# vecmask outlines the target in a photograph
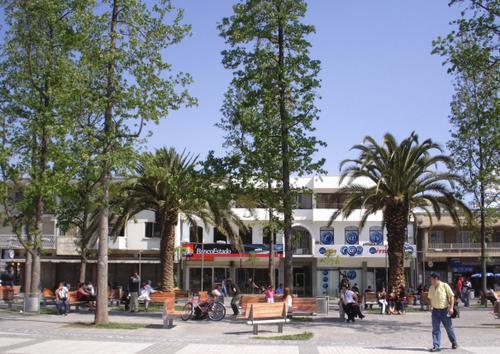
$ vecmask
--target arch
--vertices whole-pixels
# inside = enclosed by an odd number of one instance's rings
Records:
[[[312,255],[312,234],[309,229],[302,225],[296,225],[292,227],[292,246],[294,255]]]

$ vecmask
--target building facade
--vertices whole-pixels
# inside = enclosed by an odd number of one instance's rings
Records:
[[[347,218],[340,217],[330,223],[332,214],[342,206],[344,197],[333,194],[339,189],[339,178],[334,176],[296,178],[292,180],[293,185],[306,191],[298,196],[294,212],[293,235],[293,273],[294,291],[303,296],[337,295],[340,278],[345,274],[362,289],[369,287],[378,288],[387,283],[386,231],[382,229],[382,212],[371,215],[363,228],[359,228],[362,210],[357,211]],[[265,230],[268,220],[267,209],[251,210],[235,207],[233,211],[247,224],[248,230],[240,232],[242,246],[231,245],[223,234],[211,225],[190,225],[185,217],[181,216],[176,229],[176,282],[179,287],[195,291],[212,287],[216,283],[228,278],[234,279],[245,292],[252,292],[248,280],[252,279],[257,285],[267,285],[270,271],[274,274],[275,286],[283,282],[283,234],[276,234],[274,246],[270,253],[268,236]],[[158,283],[160,274],[158,253],[160,244],[158,224],[152,211],[143,211],[131,219],[118,237],[109,239],[109,283],[116,285],[125,285],[131,273],[137,269],[143,278]],[[57,281],[64,280],[74,283],[78,279],[80,260],[75,244],[78,234],[72,233],[62,234],[58,228],[56,217],[47,216],[44,220],[44,233],[43,240],[46,251],[42,258],[42,287],[53,287]],[[24,251],[5,225],[0,231],[0,246],[3,266],[13,266],[21,283],[24,258]],[[411,223],[406,232],[406,251],[405,264],[410,285],[415,286],[417,274],[415,258],[414,229]],[[96,260],[89,260],[86,279],[96,280]]]

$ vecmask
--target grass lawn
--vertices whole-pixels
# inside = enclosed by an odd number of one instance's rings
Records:
[[[289,335],[266,336],[258,336],[252,337],[253,339],[264,340],[308,340],[312,339],[314,335],[312,332],[306,332],[308,331],[300,333]]]
[[[109,329],[135,329],[144,328],[146,324],[132,323],[126,323],[110,322],[106,324],[97,324],[90,322],[78,322],[74,323],[70,323],[66,325],[66,327],[79,328],[86,328]]]
[[[312,317],[298,316],[296,317],[291,317],[291,321],[294,322],[313,322],[313,318]]]

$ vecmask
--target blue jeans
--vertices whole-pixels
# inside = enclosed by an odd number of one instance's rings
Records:
[[[432,309],[432,327],[433,347],[440,347],[441,343],[441,331],[440,327],[441,323],[442,323],[447,333],[449,339],[452,344],[458,343],[453,329],[452,323],[452,319],[446,315],[449,313],[447,308],[445,309]]]
[[[69,313],[69,304],[68,300],[57,300],[56,303],[56,310],[58,315],[61,315],[61,311],[62,309],[63,311],[62,313],[65,314]]]

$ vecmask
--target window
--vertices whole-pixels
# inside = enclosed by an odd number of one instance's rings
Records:
[[[435,244],[444,243],[444,231],[440,230],[435,230],[430,232],[430,242],[431,244]]]
[[[383,233],[383,231],[381,227],[370,227],[369,232],[369,239],[370,243],[374,244],[379,245],[383,244],[384,240]]]
[[[252,228],[250,227],[248,227],[246,231],[241,229],[239,231],[239,236],[241,240],[242,244],[251,244],[253,243],[252,234]]]
[[[150,222],[146,222],[145,225],[145,237],[147,238],[156,237],[160,237],[160,227],[159,223]]]
[[[203,228],[199,226],[190,226],[189,231],[189,242],[192,243],[201,243],[203,240]]]
[[[317,194],[316,195],[316,208],[321,208],[332,209],[337,207],[337,197],[335,194],[331,193],[319,193]]]
[[[296,207],[298,209],[312,209],[312,194],[310,193],[301,193],[297,196]]]
[[[334,228],[322,227],[320,229],[320,244],[323,245],[333,245],[334,243]]]
[[[472,241],[472,232],[470,231],[458,231],[456,235],[456,242],[459,243],[471,243]]]
[[[346,227],[345,230],[345,243],[351,245],[358,244],[359,242],[359,231],[358,227]]]
[[[214,227],[213,232],[214,237],[213,238],[215,243],[220,242],[227,243],[227,239],[225,235],[221,232],[217,229],[219,228]]]
[[[311,236],[308,230],[301,226],[297,226],[292,228],[292,242],[293,254],[297,255],[312,254],[311,241]]]

